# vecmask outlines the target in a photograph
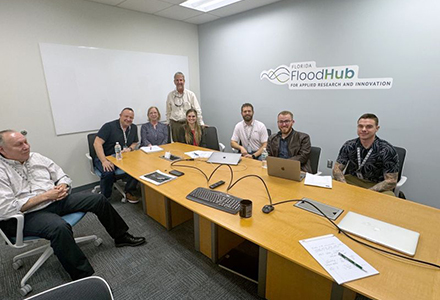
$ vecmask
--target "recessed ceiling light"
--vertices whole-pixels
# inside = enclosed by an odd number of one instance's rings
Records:
[[[238,2],[243,0],[188,0],[180,4],[182,6],[204,12],[207,12]]]

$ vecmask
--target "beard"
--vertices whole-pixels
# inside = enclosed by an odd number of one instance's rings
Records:
[[[248,115],[244,116],[243,118],[246,122],[250,122],[248,121],[252,120],[252,116]]]

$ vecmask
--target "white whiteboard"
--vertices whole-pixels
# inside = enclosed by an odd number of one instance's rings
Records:
[[[178,71],[184,72],[187,86],[189,85],[188,76],[188,57],[182,56],[104,49],[89,47],[40,43],[40,48],[45,76],[57,135],[97,130],[106,122],[119,118],[119,114],[124,107],[132,107],[135,112],[135,124],[141,124],[147,121],[146,110],[151,106],[157,106],[161,112],[162,120],[165,120],[165,104],[168,93],[174,89],[173,76]]]

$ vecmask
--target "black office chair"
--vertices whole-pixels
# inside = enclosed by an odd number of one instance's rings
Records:
[[[217,131],[216,127],[213,127],[212,126],[204,128],[204,132],[206,145],[207,148],[219,151],[221,150],[219,144],[218,138]]]
[[[95,167],[94,162],[95,158],[97,157],[95,149],[93,145],[96,137],[98,135],[95,133],[91,133],[87,135],[88,143],[89,153],[86,153],[86,156],[89,161],[91,169],[90,170],[92,174],[97,176],[101,179],[101,172]],[[123,179],[127,176],[125,172],[121,169],[117,169],[115,172],[115,182],[113,186],[122,196],[121,202],[126,202],[126,196],[124,190],[124,188],[120,186],[117,182],[118,180],[123,181]],[[100,187],[99,185],[94,187],[92,191],[93,193],[97,193],[99,191]]]
[[[404,163],[406,156],[406,149],[401,147],[395,146],[394,147],[399,157],[399,169],[397,183],[395,190],[394,188],[394,193],[396,197],[405,198],[402,192],[402,196],[400,190],[403,185],[407,180],[407,177],[402,175]]]
[[[318,172],[320,155],[321,151],[321,148],[319,147],[312,146],[311,148],[310,159],[312,174],[317,174]]]
[[[171,135],[171,128],[169,124],[167,124],[168,136],[167,142],[168,144],[172,142]]]
[[[91,276],[70,282],[45,291],[24,300],[56,300],[60,299],[67,300],[88,299],[97,300],[114,300],[110,287],[106,281],[100,277],[96,276]]]
[[[272,133],[271,130],[272,129],[267,128],[268,137],[270,137]]]

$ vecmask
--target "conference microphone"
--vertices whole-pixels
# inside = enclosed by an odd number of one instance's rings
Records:
[[[262,206],[264,207],[262,209],[263,213],[267,214],[274,210],[274,205],[273,207],[272,203],[269,205]]]

